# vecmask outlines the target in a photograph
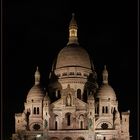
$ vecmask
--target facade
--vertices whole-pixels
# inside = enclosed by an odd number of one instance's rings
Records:
[[[104,69],[102,73],[103,80],[101,86],[98,86],[97,79],[97,75],[95,71],[94,66],[91,59],[87,52],[83,48],[79,46],[77,35],[78,28],[73,14],[69,27],[69,40],[66,46],[59,53],[56,60],[53,65],[49,77],[50,83],[47,88],[47,91],[41,87],[40,78],[41,78],[38,66],[35,73],[35,82],[32,88],[28,92],[23,112],[15,114],[15,134],[11,135],[13,140],[78,140],[129,140],[129,119],[130,111],[120,113],[118,109],[118,103],[115,92],[108,82],[108,71],[105,65]]]

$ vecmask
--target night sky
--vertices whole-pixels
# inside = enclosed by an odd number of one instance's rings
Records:
[[[137,10],[136,1],[119,0],[117,1],[101,1],[97,0],[93,1],[83,0],[79,1],[70,0],[72,1],[63,0],[49,1],[47,0],[39,1],[25,0],[26,1],[15,0],[11,1],[6,1],[3,9],[5,29],[4,29],[3,68],[3,92],[3,136],[5,139],[9,139],[14,131],[14,114],[22,112],[24,108],[24,104],[28,92],[34,83],[34,73],[38,65],[41,73],[41,82],[43,87],[47,87],[49,74],[53,61],[61,49],[66,46],[68,39],[68,28],[72,13],[74,12],[78,27],[78,35],[80,46],[86,49],[93,61],[98,77],[98,82],[100,86],[102,80],[101,73],[105,63],[109,72],[109,83],[115,90],[119,103],[119,110],[124,111],[131,110],[130,119],[130,133],[133,137],[133,140],[137,140],[137,109],[138,105],[137,78],[138,77],[137,64]]]

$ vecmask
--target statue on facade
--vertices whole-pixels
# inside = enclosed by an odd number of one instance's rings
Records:
[[[47,128],[48,127],[48,123],[46,119],[44,121],[44,128]]]
[[[71,106],[71,96],[72,95],[68,94],[66,100],[67,106]]]
[[[88,120],[88,128],[91,128],[93,124],[92,121],[92,119],[90,117]]]

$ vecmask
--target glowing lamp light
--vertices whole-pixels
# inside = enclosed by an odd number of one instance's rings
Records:
[[[35,137],[40,138],[41,136],[41,134],[37,134],[37,136]]]

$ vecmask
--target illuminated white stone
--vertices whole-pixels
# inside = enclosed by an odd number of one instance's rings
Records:
[[[73,15],[69,28],[69,40],[67,46],[62,49],[59,53],[56,62],[52,65],[52,70],[49,77],[50,83],[47,88],[48,93],[43,89],[41,88],[40,79],[40,73],[38,67],[35,73],[35,82],[33,86],[27,94],[26,102],[24,104],[24,109],[22,113],[15,114],[15,133],[12,138],[13,140],[17,140],[20,138],[23,140],[32,140],[36,138],[46,140],[91,140],[129,140],[129,119],[130,111],[120,113],[118,109],[118,103],[115,92],[108,82],[108,72],[106,66],[105,67],[102,74],[103,78],[103,82],[102,85],[98,87],[97,81],[97,76],[92,62],[87,52],[83,48],[79,46],[77,35],[77,24],[75,20]]]

